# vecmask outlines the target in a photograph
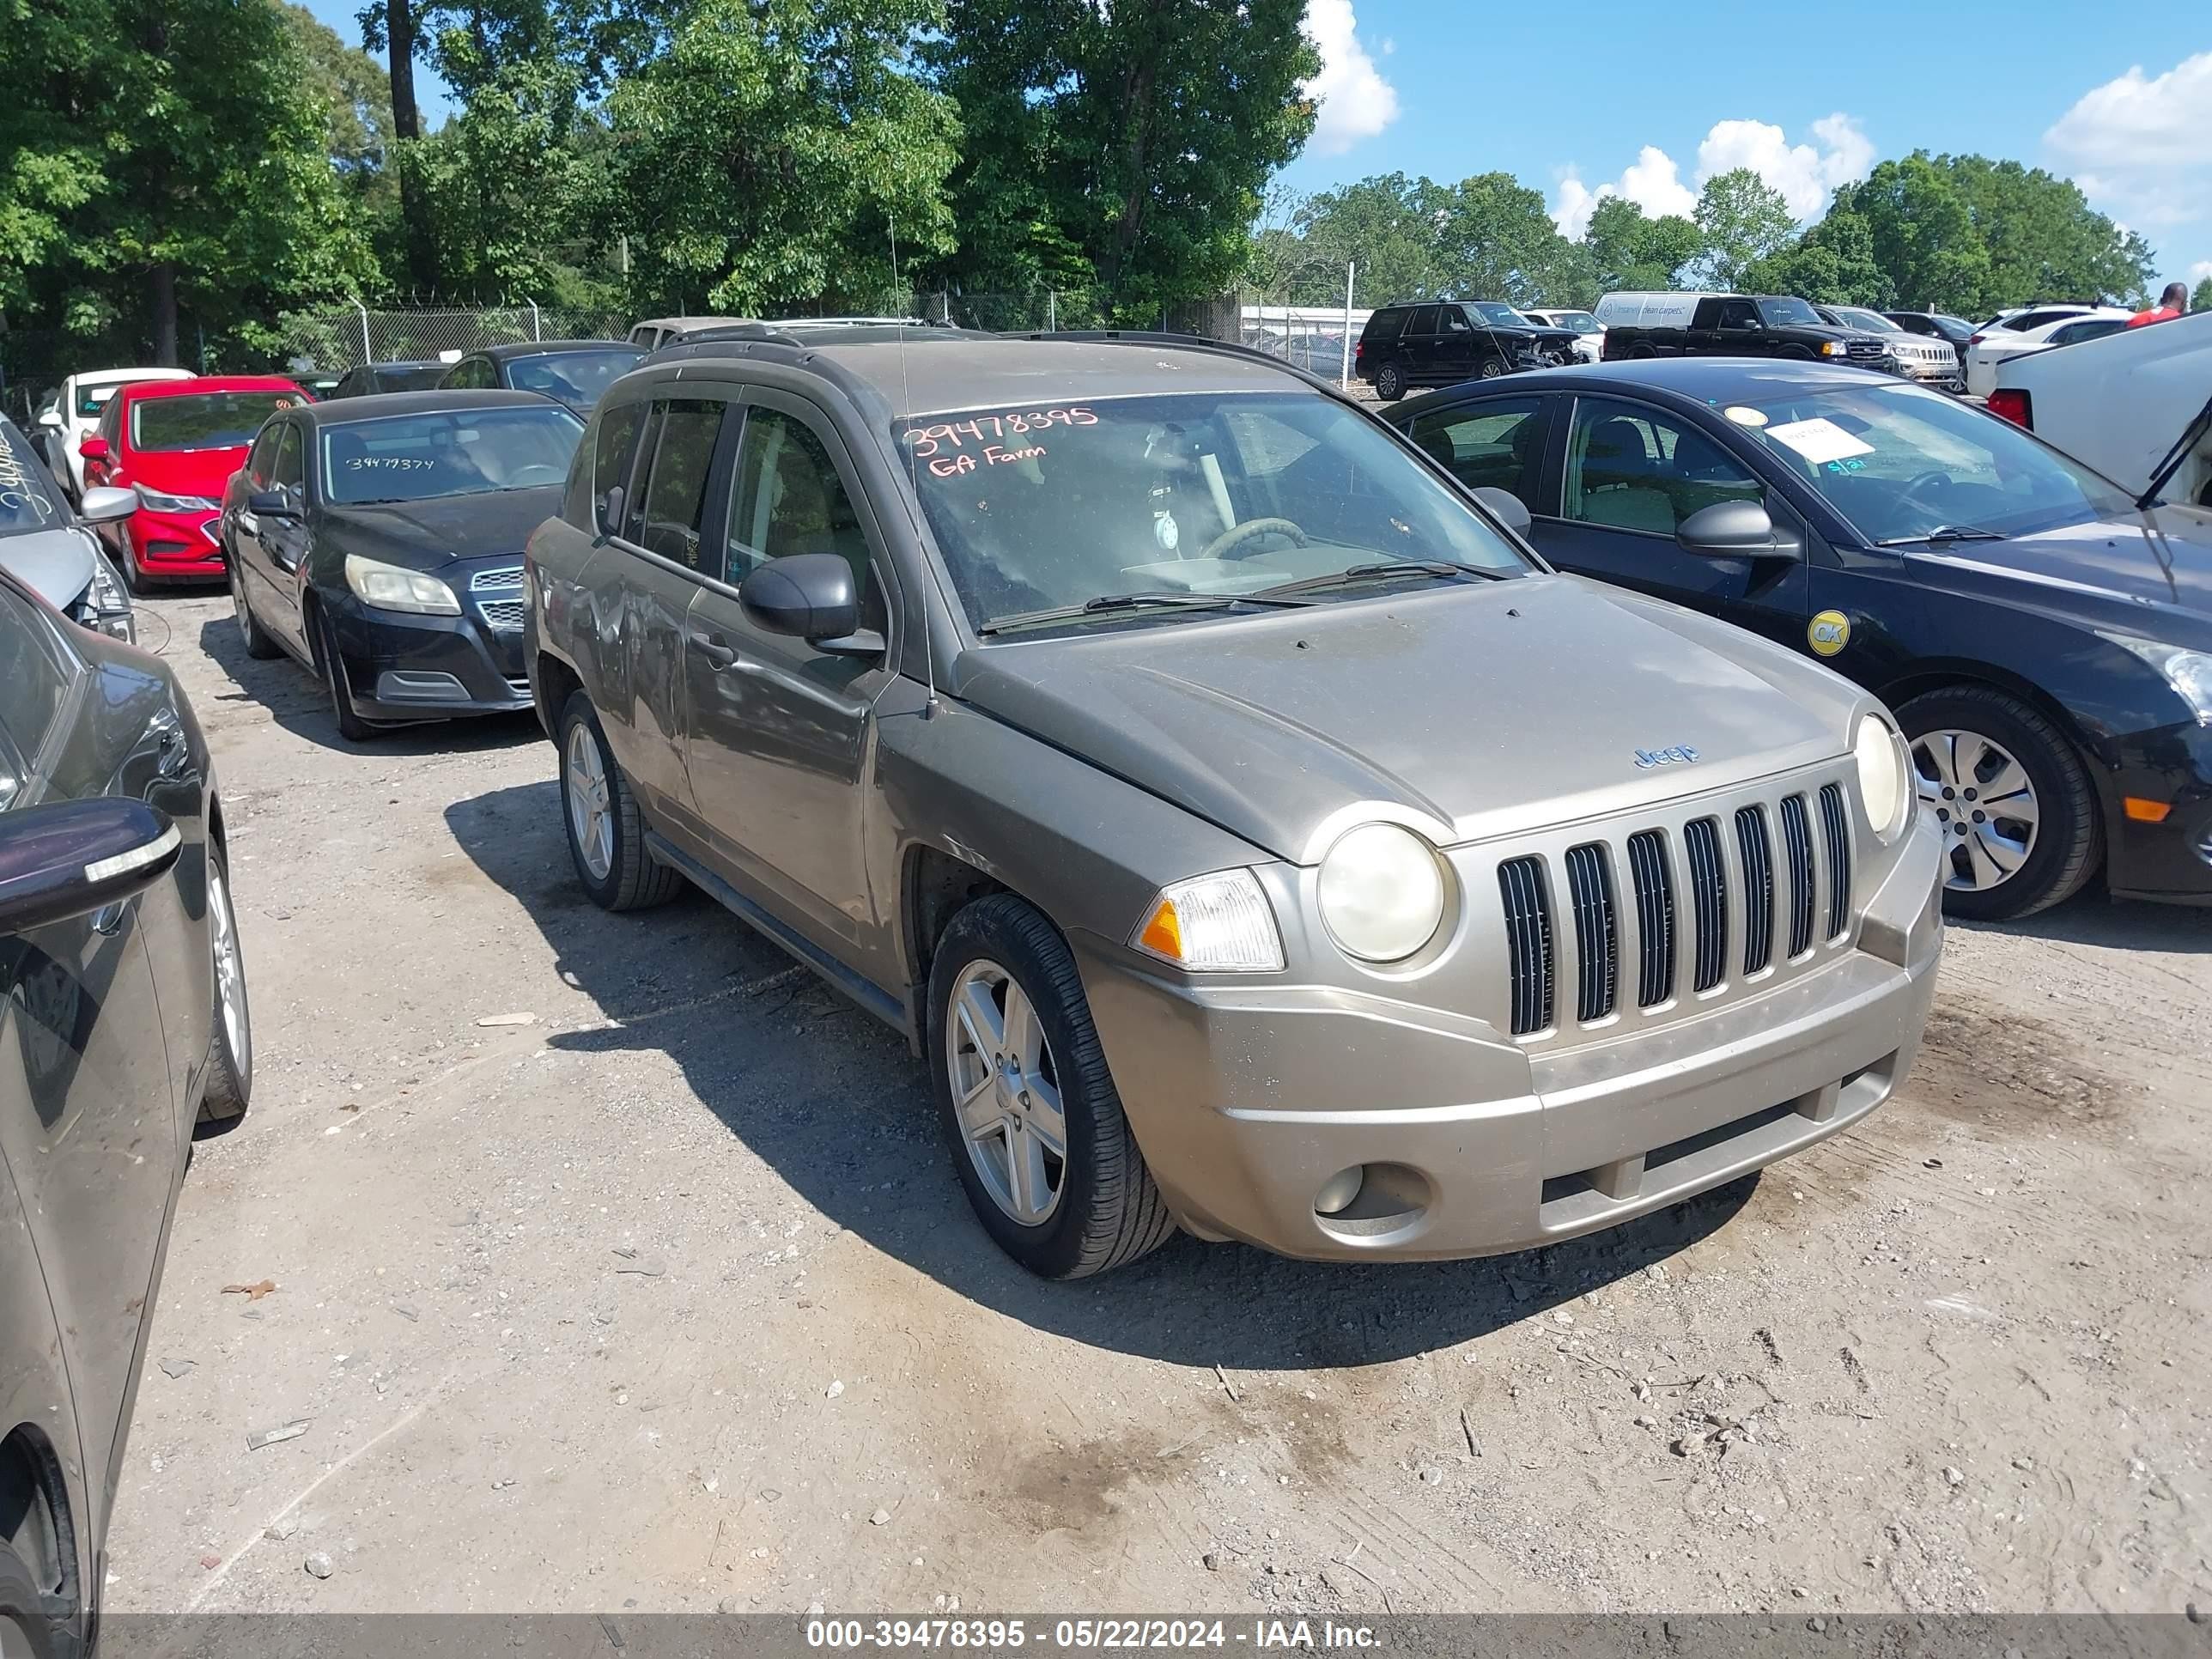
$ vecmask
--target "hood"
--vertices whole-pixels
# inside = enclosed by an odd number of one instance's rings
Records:
[[[1961,544],[1907,556],[1943,584],[1960,591],[1988,593],[2080,620],[2086,611],[2096,623],[2197,648],[2212,641],[2212,513],[2183,505],[2083,523],[1999,542]]]
[[[58,609],[67,610],[90,584],[98,552],[91,533],[76,526],[63,525],[25,534],[0,537],[0,565]]]
[[[200,496],[219,503],[229,478],[243,466],[251,445],[191,451],[140,451],[131,453],[123,470],[131,483],[143,483],[152,489],[172,495]]]
[[[1425,817],[1453,842],[1534,829],[1756,778],[1841,754],[1857,688],[1778,646],[1665,604],[1557,575],[1321,604],[1309,610],[1149,623],[1115,632],[976,647],[958,659],[955,691],[973,705],[1294,862],[1318,858],[1317,837],[1333,815],[1362,803],[1387,802]],[[1638,750],[1694,749],[1694,763],[1639,769]]]
[[[427,572],[453,560],[511,554],[519,558],[532,532],[558,509],[564,486],[556,484],[405,502],[353,506],[325,504],[319,517],[328,538],[343,550]]]

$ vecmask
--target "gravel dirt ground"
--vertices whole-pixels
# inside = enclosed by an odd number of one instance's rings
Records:
[[[2212,915],[2082,900],[2017,928],[1954,928],[1925,1049],[1899,1097],[1859,1128],[1754,1180],[1596,1238],[1521,1258],[1347,1270],[1181,1239],[1128,1272],[1066,1287],[1030,1281],[972,1223],[905,1045],[699,896],[639,916],[600,914],[572,882],[556,813],[554,753],[526,717],[341,743],[315,685],[290,661],[250,662],[220,595],[149,603],[144,631],[177,665],[212,742],[224,791],[259,1053],[253,1112],[235,1133],[201,1142],[179,1205],[110,1545],[109,1611],[1061,1610],[2161,1610],[2212,1604],[2206,1185],[2212,1177]]]

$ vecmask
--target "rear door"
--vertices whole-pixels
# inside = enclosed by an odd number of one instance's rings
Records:
[[[103,1495],[112,1480],[147,1303],[178,1162],[179,1134],[161,1016],[142,932],[143,894],[94,913],[0,938],[0,1155],[15,1175],[58,1321],[78,1407],[89,1485]],[[112,778],[144,736],[140,723],[91,707],[96,686],[70,650],[65,630],[9,586],[0,583],[0,812],[20,811],[60,797],[51,780],[56,773]]]
[[[1421,412],[1407,426],[1412,440],[1469,488],[1494,487],[1515,495],[1534,514],[1547,509],[1540,495],[1548,409],[1557,400],[1540,394],[1496,397]]]
[[[834,551],[851,562],[862,602],[860,627],[887,635],[891,585],[886,547],[842,440],[824,412],[806,400],[781,391],[753,388],[720,517],[723,566],[720,580],[702,583],[687,623],[685,647],[690,773],[699,811],[732,879],[847,963],[870,973],[882,943],[863,853],[863,782],[872,747],[872,707],[891,678],[887,656],[839,655],[759,628],[746,616],[735,589],[754,568],[792,554]]]
[[[1704,507],[1730,500],[1760,501],[1805,546],[1808,536],[1796,514],[1737,456],[1689,418],[1652,405],[1613,398],[1577,398],[1568,420],[1556,508],[1536,520],[1531,539],[1547,558],[1561,568],[1641,591],[1747,628],[1801,649],[1808,611],[1805,559],[1709,558],[1684,550],[1674,538],[1680,522]]]
[[[1478,377],[1482,362],[1490,355],[1487,336],[1471,321],[1466,307],[1448,303],[1437,307],[1437,329],[1429,378],[1445,385]]]

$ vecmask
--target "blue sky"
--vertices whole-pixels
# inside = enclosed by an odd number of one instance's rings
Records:
[[[1475,6],[1464,0],[1309,0],[1308,25],[1325,54],[1321,130],[1285,179],[1304,191],[1393,170],[1449,181],[1498,168],[1542,191],[1571,234],[1604,192],[1626,193],[1655,211],[1680,207],[1707,173],[1752,164],[1811,217],[1834,185],[1914,148],[1982,153],[2049,167],[2080,181],[2098,208],[2144,234],[2159,251],[2160,279],[2212,276],[2212,26],[2194,6],[2095,14],[2048,0],[1929,4],[1867,0],[1850,8],[1631,4]],[[307,0],[348,40],[358,40],[357,0]],[[426,70],[421,88],[432,120],[445,106]]]

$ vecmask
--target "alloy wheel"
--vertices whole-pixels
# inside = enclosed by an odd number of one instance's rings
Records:
[[[241,1082],[252,1076],[252,1039],[242,962],[233,908],[222,866],[211,855],[206,864],[209,908],[217,1001],[234,1072]]]
[[[946,1055],[963,1143],[985,1190],[1002,1212],[1024,1226],[1041,1225],[1057,1210],[1066,1184],[1067,1133],[1055,1067],[1036,1010],[1007,970],[989,960],[976,960],[964,967],[951,990]]]
[[[614,817],[608,778],[595,737],[586,724],[578,720],[571,726],[565,749],[564,784],[571,828],[580,859],[594,880],[605,880],[613,866]]]
[[[1955,890],[1985,891],[2004,884],[2018,872],[2033,853],[2039,827],[2040,807],[2034,787],[2025,769],[2008,750],[1981,733],[1948,728],[1927,732],[1912,746],[1917,793],[1923,811],[1935,820],[1944,839],[1945,886]]]

